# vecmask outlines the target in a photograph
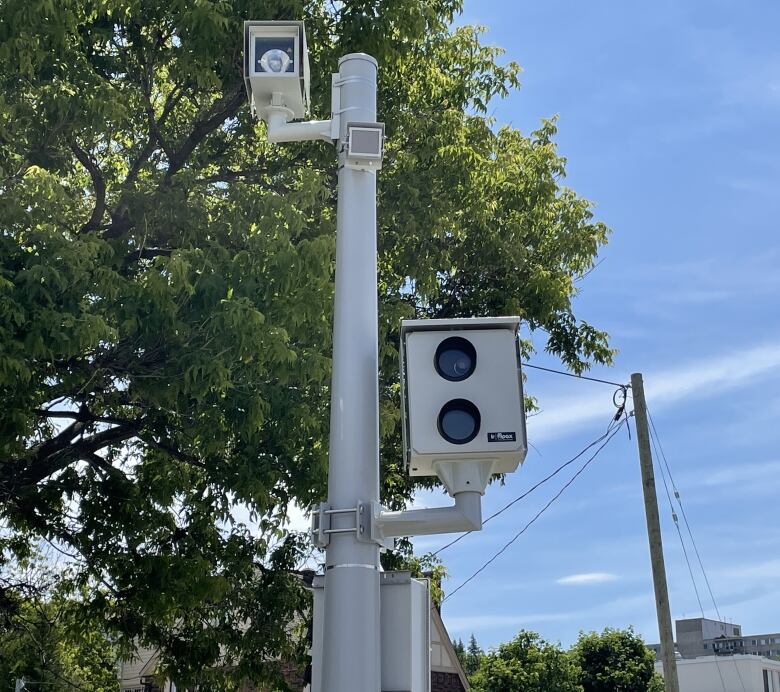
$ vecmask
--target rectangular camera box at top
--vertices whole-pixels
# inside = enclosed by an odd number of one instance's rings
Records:
[[[437,475],[433,467],[434,461],[448,461],[488,459],[493,461],[492,473],[506,473],[514,471],[525,457],[527,447],[522,385],[516,336],[519,318],[464,318],[452,320],[403,320],[401,333],[402,349],[402,379],[404,414],[404,451],[411,476]],[[481,416],[478,434],[471,441],[461,444],[452,443],[443,437],[438,426],[439,414],[446,403],[455,399],[462,399],[474,403]],[[440,343],[452,336],[462,337],[472,344],[476,352],[475,370],[465,379],[452,382],[438,373],[435,363],[435,354]]]

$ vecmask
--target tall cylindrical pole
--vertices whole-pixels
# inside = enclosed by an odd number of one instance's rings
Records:
[[[328,503],[332,509],[356,509],[358,502],[379,501],[378,398],[378,323],[376,245],[376,172],[351,169],[345,166],[344,148],[347,122],[373,123],[376,119],[376,61],[366,54],[349,54],[339,61],[340,118],[335,300],[328,489]],[[355,530],[330,534],[330,541],[326,549],[324,630],[323,635],[323,692],[380,692],[380,600],[379,545],[358,541]],[[355,514],[331,514],[331,529],[355,527]]]
[[[667,584],[654,473],[649,433],[642,373],[635,373],[630,376],[642,479],[646,518],[660,640],[665,688],[666,692],[679,692],[679,688]]]

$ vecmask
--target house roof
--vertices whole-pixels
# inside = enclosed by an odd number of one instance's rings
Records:
[[[432,606],[431,608],[432,638],[431,644],[432,650],[436,643],[442,648],[442,664],[445,659],[448,665],[437,664],[433,659],[433,650],[431,666],[432,672],[448,671],[453,670],[458,676],[465,691],[470,690],[470,686],[464,670],[456,654],[450,637],[447,631],[438,609]],[[434,642],[434,632],[438,635],[438,642]]]

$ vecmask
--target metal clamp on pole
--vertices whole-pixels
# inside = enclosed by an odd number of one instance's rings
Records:
[[[331,534],[355,532],[359,536],[364,533],[368,533],[365,527],[370,527],[370,521],[366,524],[360,519],[363,515],[365,503],[360,503],[357,508],[333,509],[325,503],[321,503],[318,509],[312,516],[311,538],[316,546],[322,548],[326,547],[330,541]],[[334,528],[332,524],[332,517],[336,515],[354,515],[354,525]]]
[[[328,545],[329,539],[328,529],[330,528],[330,516],[326,513],[330,506],[325,503],[320,503],[319,508],[311,514],[311,523],[310,536],[313,544],[319,548],[324,549]]]

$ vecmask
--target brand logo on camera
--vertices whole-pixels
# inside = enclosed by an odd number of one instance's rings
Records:
[[[516,442],[516,432],[488,432],[488,442]]]

